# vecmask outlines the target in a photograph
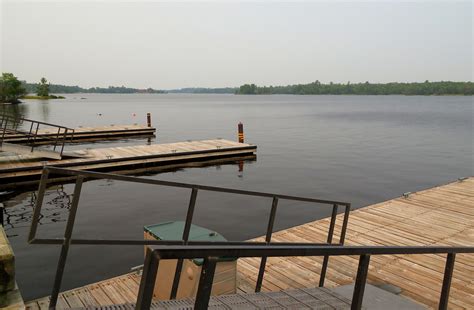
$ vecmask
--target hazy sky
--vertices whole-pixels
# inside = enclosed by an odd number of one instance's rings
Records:
[[[90,87],[95,86],[124,85],[134,87],[149,87],[165,89],[195,86],[210,87],[237,86],[250,81],[261,85],[303,83],[319,80],[323,82],[365,82],[444,80],[472,80],[473,70],[473,6],[472,1],[431,1],[409,2],[394,1],[348,2],[223,2],[122,2],[104,1],[28,2],[16,0],[1,0],[1,71],[13,73],[23,80],[36,81],[45,76],[53,83]]]

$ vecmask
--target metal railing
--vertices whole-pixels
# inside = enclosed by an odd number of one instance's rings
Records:
[[[62,245],[50,302],[50,308],[55,308],[62,280],[67,257],[70,245],[74,244],[101,245],[207,245],[209,242],[195,242],[188,240],[197,198],[198,191],[208,191],[259,197],[273,198],[265,236],[265,242],[253,242],[252,244],[266,245],[270,244],[279,200],[288,200],[327,205],[332,208],[331,218],[326,243],[320,243],[321,246],[335,246],[344,244],[351,206],[349,202],[335,201],[277,194],[201,185],[148,179],[112,174],[73,170],[47,166],[43,170],[39,187],[36,206],[33,215],[28,240],[32,244],[53,244]],[[107,179],[144,184],[190,189],[191,193],[185,223],[181,240],[140,240],[106,239],[76,239],[71,237],[74,225],[83,183],[85,179]],[[42,206],[50,174],[75,177],[76,181],[74,188],[73,198],[63,238],[36,238],[36,234]],[[333,240],[338,206],[344,206],[344,216],[338,243],[334,245]],[[176,298],[183,263],[183,259],[178,259],[170,299]],[[255,291],[260,292],[265,271],[266,256],[262,255]],[[325,255],[322,266],[319,285],[323,287],[326,271],[328,266],[329,256]],[[248,242],[213,242],[212,244],[248,245]],[[296,243],[303,245],[308,243]],[[294,243],[284,243],[294,245]]]
[[[148,248],[147,252],[136,305],[136,309],[150,309],[159,263],[161,259],[193,259],[200,258],[204,259],[201,272],[194,308],[198,310],[207,309],[209,302],[216,265],[218,258],[225,257],[241,258],[246,257],[277,257],[300,256],[334,256],[359,255],[359,261],[351,305],[351,309],[361,309],[363,300],[370,259],[371,255],[447,254],[444,274],[439,303],[439,309],[447,309],[450,289],[456,254],[461,253],[474,253],[474,247],[417,246],[322,246],[318,244],[294,245],[284,245],[274,243],[265,245],[248,244],[244,245],[205,245],[157,246],[152,249]]]
[[[0,137],[0,147],[5,142],[7,142],[9,138],[13,136],[16,138],[20,137],[24,138],[26,146],[31,146],[31,152],[33,152],[38,143],[43,141],[45,138],[53,147],[53,151],[60,147],[59,154],[62,156],[66,142],[69,138],[72,142],[74,134],[74,129],[63,126],[40,121],[28,119],[27,118],[11,116],[7,114],[2,114],[0,121],[0,127],[2,131]],[[40,127],[51,127],[58,131],[51,134],[46,137],[42,137],[38,135]]]

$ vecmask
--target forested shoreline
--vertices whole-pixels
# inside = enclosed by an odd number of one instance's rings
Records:
[[[61,94],[84,93],[125,94],[145,93],[152,94],[175,93],[208,94],[264,95],[281,94],[304,95],[421,95],[425,96],[434,95],[459,95],[472,96],[474,92],[474,82],[460,82],[446,81],[432,82],[428,81],[422,82],[401,83],[397,82],[389,83],[372,83],[368,82],[362,83],[333,83],[325,84],[318,81],[306,84],[298,84],[282,86],[258,86],[254,84],[245,84],[239,87],[205,88],[185,88],[165,90],[157,90],[152,88],[140,89],[122,86],[118,87],[112,86],[105,88],[101,87],[83,88],[79,86],[71,86],[49,83],[44,77],[37,83],[29,83],[19,80],[14,74],[3,72],[0,78],[0,102],[7,103],[19,103],[21,99],[61,99],[65,97],[52,95],[52,93]]]
[[[363,83],[334,83],[324,84],[317,81],[307,84],[299,84],[283,86],[258,86],[254,84],[244,84],[234,93],[245,95],[285,94],[306,95],[474,95],[474,82],[453,82],[449,81],[431,82],[427,81],[419,83],[400,83],[396,82],[392,83],[371,83],[367,82]]]
[[[49,86],[50,92],[55,93],[67,94],[70,93],[120,93],[124,94],[141,93],[164,93],[164,91],[151,88],[141,89],[133,88],[122,86],[118,87],[114,86],[105,87],[101,87],[83,88],[79,86],[70,86],[58,84],[50,84]],[[36,90],[38,84],[32,83],[23,82],[24,87],[28,93],[34,93]]]

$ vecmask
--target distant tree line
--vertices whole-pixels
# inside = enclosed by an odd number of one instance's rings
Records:
[[[77,86],[71,86],[56,84],[49,84],[49,92],[54,93],[109,93],[125,94],[140,93],[165,93],[161,90],[156,90],[152,88],[143,89],[131,88],[123,86],[118,87],[112,86],[105,88],[100,87],[84,88]],[[28,93],[32,93],[37,92],[38,84],[30,83],[23,82],[25,88]]]
[[[131,88],[122,86],[118,87],[110,86],[106,88],[96,87],[88,88],[84,88],[77,86],[69,86],[57,84],[50,84],[43,76],[39,83],[28,83],[24,81],[20,81],[14,74],[5,72],[0,77],[0,103],[19,103],[21,98],[30,99],[54,99],[65,98],[61,96],[50,95],[53,93],[115,93],[119,94],[128,93],[166,93],[161,90],[156,90],[152,88],[142,89]],[[26,94],[33,94],[36,93],[36,96]]]
[[[419,83],[371,83],[367,82],[363,83],[334,83],[324,84],[316,81],[308,84],[301,84],[282,86],[258,86],[254,84],[245,84],[241,86],[236,90],[235,94],[286,94],[309,95],[474,95],[474,82],[452,82],[448,81],[434,82],[427,81]]]
[[[453,82],[449,81],[412,83],[349,83],[334,83],[324,84],[318,81],[306,84],[299,84],[283,86],[258,86],[254,84],[245,84],[237,88],[232,87],[216,88],[184,88],[165,91],[151,88],[143,89],[131,88],[123,86],[118,87],[112,86],[105,88],[98,87],[86,88],[56,84],[51,84],[43,77],[39,83],[29,83],[21,81],[11,73],[2,73],[0,80],[0,102],[18,103],[20,98],[42,99],[57,98],[65,97],[51,95],[51,93],[106,93],[111,94],[156,93],[171,93],[234,94],[245,94],[249,95],[266,94],[324,95],[470,95],[474,95],[474,82]],[[36,93],[38,96],[24,96],[29,93]]]
[[[165,92],[170,93],[183,93],[204,94],[232,94],[236,93],[237,90],[238,92],[238,88],[234,87],[216,88],[201,88],[197,87],[195,88],[185,88],[168,90]]]

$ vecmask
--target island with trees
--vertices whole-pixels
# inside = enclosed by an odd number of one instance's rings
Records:
[[[299,84],[283,86],[258,86],[254,84],[244,84],[234,93],[243,95],[278,94],[311,95],[472,95],[474,94],[474,82],[453,82],[449,81],[433,82],[426,81],[419,83],[399,83],[395,82],[391,83],[371,83],[367,82],[363,83],[334,83],[324,84],[318,81],[306,84]]]
[[[38,99],[42,100],[55,99],[64,99],[66,98],[62,96],[58,96],[50,94],[50,85],[44,76],[36,86],[36,95],[25,95],[20,98],[25,99]]]
[[[0,103],[13,103],[11,104],[21,103],[20,99],[40,99],[44,100],[49,99],[64,99],[65,97],[50,94],[50,85],[47,80],[43,77],[38,84],[35,84],[35,91],[36,95],[28,94],[33,92],[26,87],[25,83],[19,80],[14,74],[10,73],[2,73],[0,80]]]

